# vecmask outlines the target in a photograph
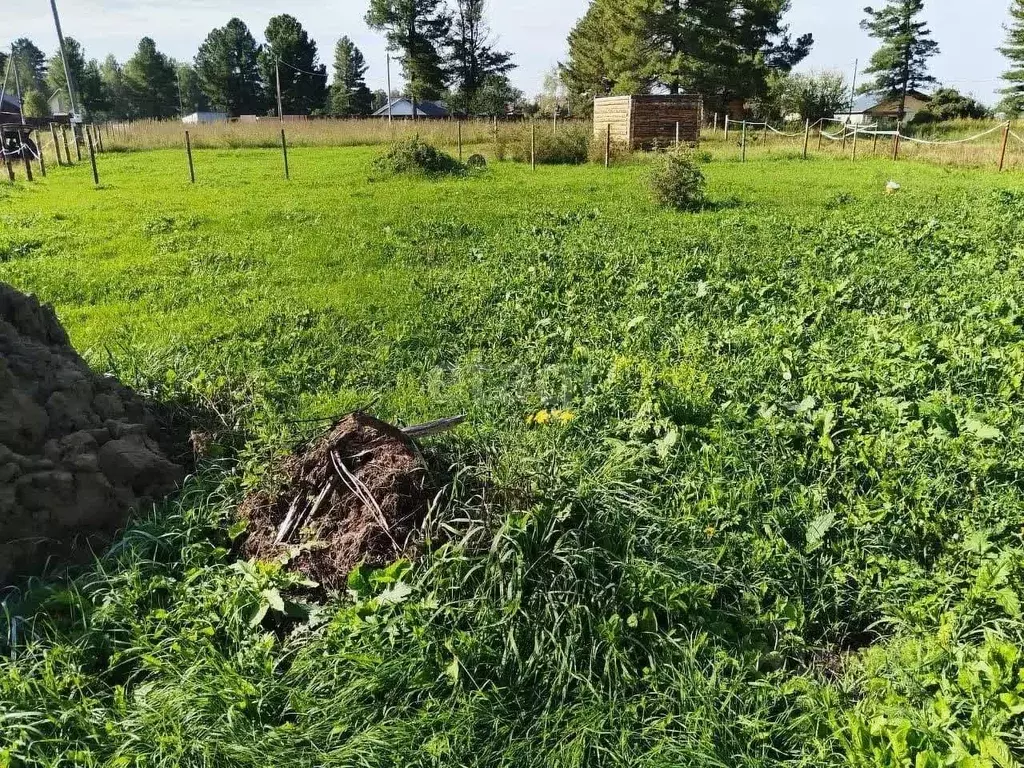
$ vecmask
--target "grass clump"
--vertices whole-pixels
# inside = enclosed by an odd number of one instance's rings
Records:
[[[560,127],[554,131],[548,131],[545,127],[537,126],[535,147],[537,163],[545,165],[580,165],[586,163],[589,158],[591,134],[588,126],[572,126]],[[499,137],[497,152],[499,159],[509,157],[516,162],[529,163],[533,152],[533,131],[531,127],[525,127],[507,135]]]
[[[451,156],[429,143],[422,141],[417,137],[392,143],[373,160],[373,168],[382,175],[391,176],[412,174],[429,176],[460,175],[465,173],[467,167]]]
[[[706,180],[691,152],[684,150],[676,150],[668,153],[658,161],[651,173],[650,180],[651,189],[655,200],[661,206],[682,211],[691,211],[698,210],[704,206],[706,199]]]

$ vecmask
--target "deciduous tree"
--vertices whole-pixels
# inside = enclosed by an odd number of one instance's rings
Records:
[[[42,93],[45,89],[46,68],[46,56],[29,38],[19,38],[12,43],[12,53],[19,80],[24,94],[33,89],[38,90]],[[11,79],[13,83],[14,75],[12,71]]]
[[[928,60],[939,52],[938,44],[931,38],[931,31],[921,17],[924,9],[924,0],[886,0],[886,5],[876,10],[871,7],[865,8],[866,17],[860,25],[880,42],[880,47],[874,54],[865,73],[870,79],[859,89],[863,93],[873,93],[900,100],[899,119],[904,120],[906,112],[906,98],[910,91],[919,89],[936,81],[928,72]]]

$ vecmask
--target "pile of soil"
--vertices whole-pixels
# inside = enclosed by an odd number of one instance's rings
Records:
[[[174,491],[184,476],[183,468],[167,459],[159,446],[159,426],[144,401],[113,378],[96,375],[73,349],[52,308],[0,282],[0,587],[16,575],[39,572],[47,563],[87,556],[125,525],[131,510]]]
[[[286,552],[292,552],[288,567],[300,572],[326,590],[344,590],[349,573],[361,563],[380,567],[415,552],[420,527],[428,508],[427,470],[422,457],[410,438],[399,429],[361,412],[346,416],[334,429],[283,463],[279,475],[282,479],[275,492],[259,491],[249,496],[240,507],[240,514],[248,523],[243,555],[271,561]]]

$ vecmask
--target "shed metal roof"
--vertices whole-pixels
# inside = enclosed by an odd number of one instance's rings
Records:
[[[434,101],[416,101],[416,117],[449,117],[449,111],[442,102]],[[412,117],[413,113],[411,100],[403,97],[392,101],[390,114],[394,117]],[[386,117],[389,113],[388,105],[385,105],[373,114],[378,117]]]

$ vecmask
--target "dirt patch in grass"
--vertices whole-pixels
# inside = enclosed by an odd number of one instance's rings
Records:
[[[329,591],[344,588],[349,573],[362,562],[378,567],[414,553],[418,546],[418,533],[428,506],[427,468],[416,446],[401,430],[363,413],[353,413],[342,420],[334,429],[285,461],[279,470],[281,479],[274,490],[255,492],[243,502],[239,514],[249,523],[242,554],[268,561],[291,551],[289,565]]]

